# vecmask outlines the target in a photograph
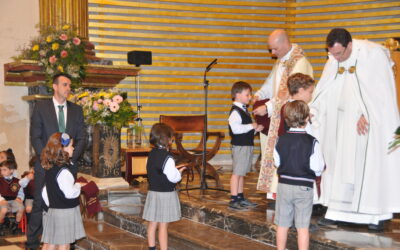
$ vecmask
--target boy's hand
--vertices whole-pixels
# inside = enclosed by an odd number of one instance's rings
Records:
[[[255,132],[261,132],[264,128],[264,126],[260,124],[260,126],[259,124],[255,130],[257,131]]]
[[[255,129],[256,130],[258,126],[258,124],[256,123],[252,123],[253,129]]]
[[[188,168],[186,167],[181,167],[177,169],[179,170],[178,171],[181,173]]]
[[[15,201],[22,204],[22,200],[20,198],[16,198]]]

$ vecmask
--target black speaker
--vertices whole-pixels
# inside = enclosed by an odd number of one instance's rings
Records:
[[[129,51],[127,55],[128,63],[131,64],[135,65],[138,67],[141,65],[152,65],[152,52],[150,51]]]

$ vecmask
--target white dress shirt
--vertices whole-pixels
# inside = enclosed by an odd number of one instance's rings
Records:
[[[230,115],[228,120],[233,134],[243,134],[248,132],[253,129],[254,129],[252,124],[242,124],[242,120],[240,115],[237,110],[233,110]],[[246,111],[243,107],[244,104],[235,101],[233,104],[234,105],[240,108],[245,111]]]
[[[53,95],[53,98],[52,98],[56,113],[57,119],[57,123],[58,125],[59,115],[59,107],[57,106],[61,105],[64,106],[63,111],[64,115],[65,127],[66,129],[67,117],[67,104],[66,100],[65,102],[61,104],[57,102],[57,101],[54,97]]]

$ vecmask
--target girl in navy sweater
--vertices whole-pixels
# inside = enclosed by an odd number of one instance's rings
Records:
[[[167,228],[169,222],[180,220],[181,214],[180,204],[178,194],[175,188],[177,182],[181,181],[181,174],[184,168],[177,169],[171,154],[169,152],[170,144],[172,143],[173,131],[168,125],[161,123],[157,123],[151,128],[150,137],[150,142],[152,149],[148,156],[147,167],[146,165],[149,186],[143,214],[143,219],[149,221],[147,232],[148,242],[150,250],[155,250],[156,241],[155,237],[158,226],[158,239],[160,244],[161,250],[167,250],[168,246],[168,237]]]
[[[41,154],[41,165],[46,170],[45,177],[45,185],[42,190],[42,196],[45,206],[46,204],[45,212],[43,216],[43,228],[42,241],[44,244],[42,249],[46,250],[51,249],[70,249],[70,244],[81,238],[85,237],[85,233],[82,221],[79,204],[79,197],[81,189],[81,183],[75,183],[75,178],[69,169],[70,165],[70,159],[74,149],[72,145],[73,143],[68,134],[57,132],[51,136]]]

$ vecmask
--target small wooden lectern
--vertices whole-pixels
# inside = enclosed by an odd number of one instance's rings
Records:
[[[149,147],[136,146],[132,147],[123,149],[125,151],[126,165],[125,179],[130,183],[132,182],[133,176],[144,175],[148,174],[147,173],[146,168],[147,160],[149,153],[152,149]]]

